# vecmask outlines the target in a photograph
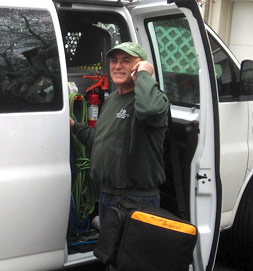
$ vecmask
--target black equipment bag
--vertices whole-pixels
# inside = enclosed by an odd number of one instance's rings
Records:
[[[192,255],[197,239],[197,230],[195,226],[175,216],[171,213],[160,208],[152,207],[147,207],[140,210],[135,210],[129,213],[125,225],[116,260],[116,266],[118,270],[145,271],[162,271],[166,270],[181,271],[187,271],[192,260]]]
[[[103,225],[100,230],[99,238],[93,253],[97,258],[99,258],[102,263],[107,264],[115,264],[116,257],[124,226],[127,214],[126,211],[121,208],[115,207],[111,207],[107,209]]]
[[[132,271],[160,271],[164,270],[183,271],[187,271],[192,260],[192,255],[197,239],[197,230],[195,226],[188,222],[177,217],[169,211],[157,207],[149,206],[143,207],[136,209],[129,207],[129,203],[124,201],[117,207],[108,208],[102,229],[101,230],[99,239],[94,251],[94,255],[99,258],[102,263],[107,264],[111,264],[119,270]]]

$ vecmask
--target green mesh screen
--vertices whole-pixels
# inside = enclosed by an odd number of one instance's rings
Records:
[[[169,16],[168,17],[156,18],[153,22],[149,21],[147,26],[150,32],[150,36],[156,56],[159,60],[158,63],[161,63],[161,69],[157,69],[162,79],[160,82],[162,88],[168,96],[171,103],[182,104],[192,106],[192,104],[199,104],[199,81],[198,72],[199,68],[197,55],[195,51],[194,44],[187,18],[180,16],[175,17]]]
[[[191,34],[189,30],[181,27],[180,28],[176,27],[168,27],[160,25],[155,28],[155,30],[157,37],[162,64],[162,67],[164,71],[174,72],[178,73],[197,74],[198,72],[198,66],[197,57],[195,51]]]

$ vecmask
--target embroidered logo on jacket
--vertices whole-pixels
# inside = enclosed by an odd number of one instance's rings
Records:
[[[129,117],[129,114],[127,114],[125,109],[121,109],[120,112],[116,113],[116,118],[126,119],[124,118]]]

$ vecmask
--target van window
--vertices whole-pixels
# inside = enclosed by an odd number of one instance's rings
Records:
[[[238,101],[239,87],[239,73],[240,73],[239,69],[232,60],[222,47],[217,43],[213,37],[209,34],[209,38],[212,52],[215,66],[215,70],[216,74],[218,89],[219,98],[220,102]]]
[[[153,48],[153,53],[155,54],[156,64],[159,76],[160,87],[164,90],[172,104],[194,105],[199,104],[199,81],[198,72],[199,68],[197,58],[191,33],[187,20],[182,16],[178,16],[176,17],[164,17],[156,19],[152,21],[147,21],[146,26]]]
[[[0,51],[0,113],[25,112],[52,111],[58,110],[62,108],[63,104],[61,84],[61,77],[58,53],[55,35],[52,21],[48,11],[42,10],[0,8],[0,32],[1,36]]]

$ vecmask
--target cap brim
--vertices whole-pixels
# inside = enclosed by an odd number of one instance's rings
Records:
[[[125,49],[119,48],[113,48],[109,50],[106,55],[107,57],[111,57],[115,52],[119,51],[123,51],[127,53],[132,56],[136,57],[140,57],[139,55],[135,53],[130,50],[123,48]]]

